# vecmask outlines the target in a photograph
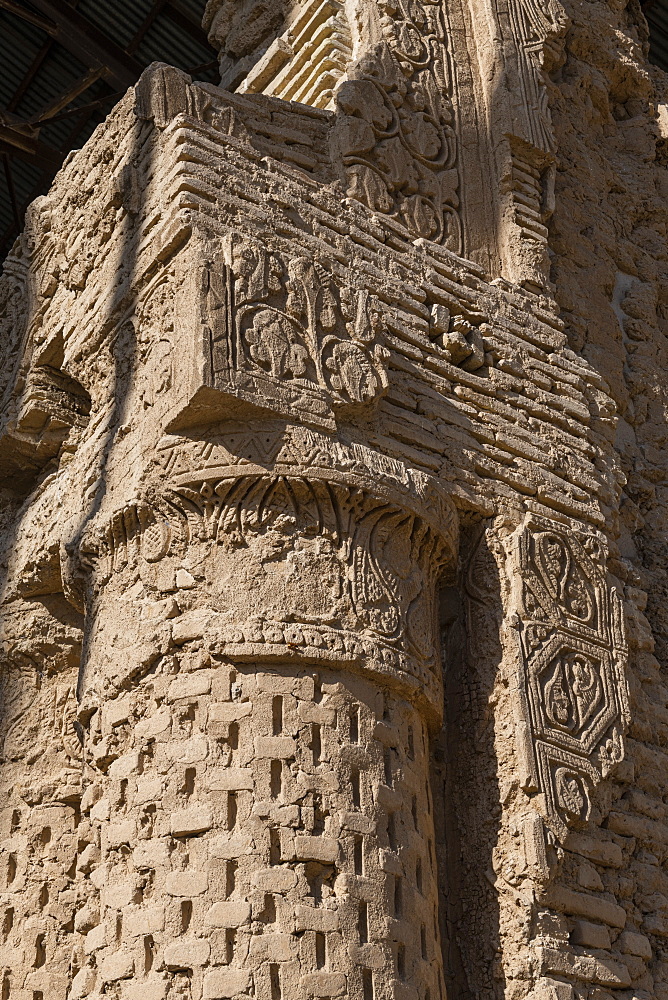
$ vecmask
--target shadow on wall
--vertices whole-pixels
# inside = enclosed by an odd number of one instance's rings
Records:
[[[45,299],[28,293],[23,342],[16,345],[22,373],[15,381],[12,398],[2,405],[17,426],[0,427],[28,450],[22,477],[3,476],[16,492],[3,498],[3,521],[14,521],[4,537],[7,555],[2,565],[3,615],[0,625],[3,653],[0,675],[0,787],[6,800],[0,814],[0,838],[20,834],[7,871],[0,871],[0,889],[43,884],[41,893],[18,892],[3,926],[2,941],[17,957],[2,979],[2,997],[26,984],[40,997],[54,976],[70,977],[74,972],[69,965],[73,924],[64,916],[60,928],[40,937],[36,958],[23,945],[23,929],[61,903],[53,879],[53,850],[68,859],[85,845],[78,830],[82,789],[82,730],[77,721],[77,674],[85,660],[86,638],[93,617],[82,613],[91,609],[80,548],[88,525],[101,507],[106,493],[111,449],[131,404],[137,344],[132,317],[119,328],[113,323],[125,310],[136,273],[138,233],[146,184],[131,182],[140,158],[150,178],[151,156],[144,147],[151,124],[138,119],[133,136],[120,143],[125,169],[120,172],[133,191],[134,204],[120,191],[110,195],[117,225],[115,238],[106,261],[98,261],[90,277],[115,290],[96,320],[100,366],[73,360],[82,332],[75,324],[62,335],[55,314],[47,310],[42,324],[36,323],[34,311]],[[68,255],[69,233],[59,233],[57,216],[52,221],[48,196],[33,205],[32,222],[15,249],[34,260],[51,242],[59,270],[52,309],[57,311],[62,287],[79,261],[76,254]],[[84,483],[77,511],[65,513],[60,494],[70,469],[71,483]],[[62,434],[57,446],[35,421],[47,414],[46,428],[63,429],[69,410],[75,434]],[[75,865],[57,875],[61,892],[75,889]],[[85,152],[65,169],[86,170]],[[103,372],[107,382],[102,392],[93,380]],[[108,190],[102,182],[95,195],[103,199]],[[37,345],[31,336],[36,327],[42,340]],[[82,177],[74,175],[74,190]],[[32,451],[30,429],[35,430]]]
[[[493,693],[497,683],[502,654],[499,633],[502,614],[498,568],[486,542],[483,525],[462,526],[460,549],[460,576],[455,585],[441,590],[440,617],[444,678],[444,727],[433,745],[432,776],[439,876],[441,938],[443,943],[447,1000],[494,999],[505,996],[505,982],[497,955],[500,950],[500,910],[498,893],[493,884],[493,853],[499,839],[502,816],[498,775],[500,766],[495,745],[495,714]]]
[[[98,335],[105,339],[100,353],[107,355],[110,383],[104,396],[111,404],[108,412],[101,422],[103,430],[95,449],[95,475],[91,470],[87,479],[94,484],[85,496],[77,518],[73,520],[64,541],[66,572],[71,580],[71,589],[86,617],[78,690],[80,694],[86,663],[87,645],[95,624],[94,596],[89,591],[88,576],[89,568],[86,564],[86,532],[104,503],[110,475],[114,474],[109,467],[112,449],[118,450],[118,440],[123,437],[133,408],[141,351],[137,315],[128,312],[132,299],[138,297],[138,249],[143,230],[142,221],[150,195],[149,182],[153,175],[156,134],[151,137],[152,122],[136,117],[132,136],[120,166],[117,170],[121,217],[114,248],[106,267],[105,285],[115,291],[106,299],[105,314],[99,317]],[[125,463],[116,456],[116,478]],[[132,476],[131,460],[128,455],[124,471]]]
[[[221,84],[224,88],[233,90],[264,54],[274,40],[280,33],[289,12],[293,4],[292,0],[209,0],[204,15],[203,24],[211,42],[220,52],[219,62],[220,66]]]

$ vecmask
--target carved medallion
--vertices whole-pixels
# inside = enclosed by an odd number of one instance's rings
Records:
[[[523,668],[523,684],[536,755],[538,787],[545,793],[548,810],[548,821],[556,834],[563,837],[569,824],[588,815],[591,789],[621,757],[628,712],[624,666],[626,658],[620,598],[607,582],[603,538],[592,532],[571,530],[542,518],[530,515],[516,537],[522,600],[517,610],[522,623],[519,634]]]
[[[505,613],[512,626],[507,633],[517,636],[519,679],[516,710],[520,723],[518,734],[523,759],[528,750],[524,788],[529,794],[542,793],[546,823],[561,840],[570,826],[589,817],[592,789],[624,755],[623,736],[628,724],[628,699],[624,671],[627,656],[620,599],[606,577],[606,553],[602,537],[593,531],[569,527],[529,514],[523,525],[509,540],[507,571],[515,582],[512,605]],[[495,579],[489,549],[481,543],[473,558],[467,581],[468,596],[480,606],[494,598],[487,581]]]

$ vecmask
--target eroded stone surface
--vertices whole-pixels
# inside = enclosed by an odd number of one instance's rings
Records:
[[[667,848],[663,662],[663,382],[664,140],[660,135],[665,78],[645,62],[643,23],[633,4],[510,3],[252,2],[237,5],[211,0],[204,22],[220,52],[224,89],[197,84],[169,66],[152,66],[33,207],[2,278],[3,635],[0,956],[3,1000],[222,998],[400,1000],[475,997],[666,998]]]

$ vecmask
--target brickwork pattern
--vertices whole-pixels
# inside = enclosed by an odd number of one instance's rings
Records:
[[[72,996],[85,997],[95,990],[122,997],[192,995],[212,1000],[248,992],[260,998],[350,996],[360,1000],[442,996],[442,974],[436,916],[435,860],[426,726],[410,704],[362,679],[327,670],[312,672],[256,666],[199,665],[185,673],[170,659],[142,683],[136,693],[112,699],[92,718],[86,748],[87,784],[79,838],[87,827],[89,843],[79,864],[79,926],[85,910],[90,927],[76,947],[78,966]]]

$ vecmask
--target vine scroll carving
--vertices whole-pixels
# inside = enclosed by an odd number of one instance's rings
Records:
[[[322,264],[306,256],[283,257],[257,242],[230,235],[223,255],[204,253],[184,281],[199,283],[199,295],[188,287],[183,297],[182,326],[192,327],[192,302],[200,302],[197,327],[188,338],[194,350],[195,385],[186,412],[180,412],[178,421],[195,422],[200,414],[221,408],[226,414],[248,407],[277,412],[287,417],[298,415],[307,423],[333,429],[337,412],[368,406],[383,394],[388,385],[385,364],[387,353],[381,342],[382,322],[379,302],[368,292],[341,284]]]
[[[380,3],[382,36],[349,70],[348,77],[335,92],[340,115],[335,144],[344,169],[348,195],[397,220],[415,237],[428,238],[460,253],[462,236],[459,206],[453,75],[450,63],[444,5],[438,0],[418,4],[409,0]]]

